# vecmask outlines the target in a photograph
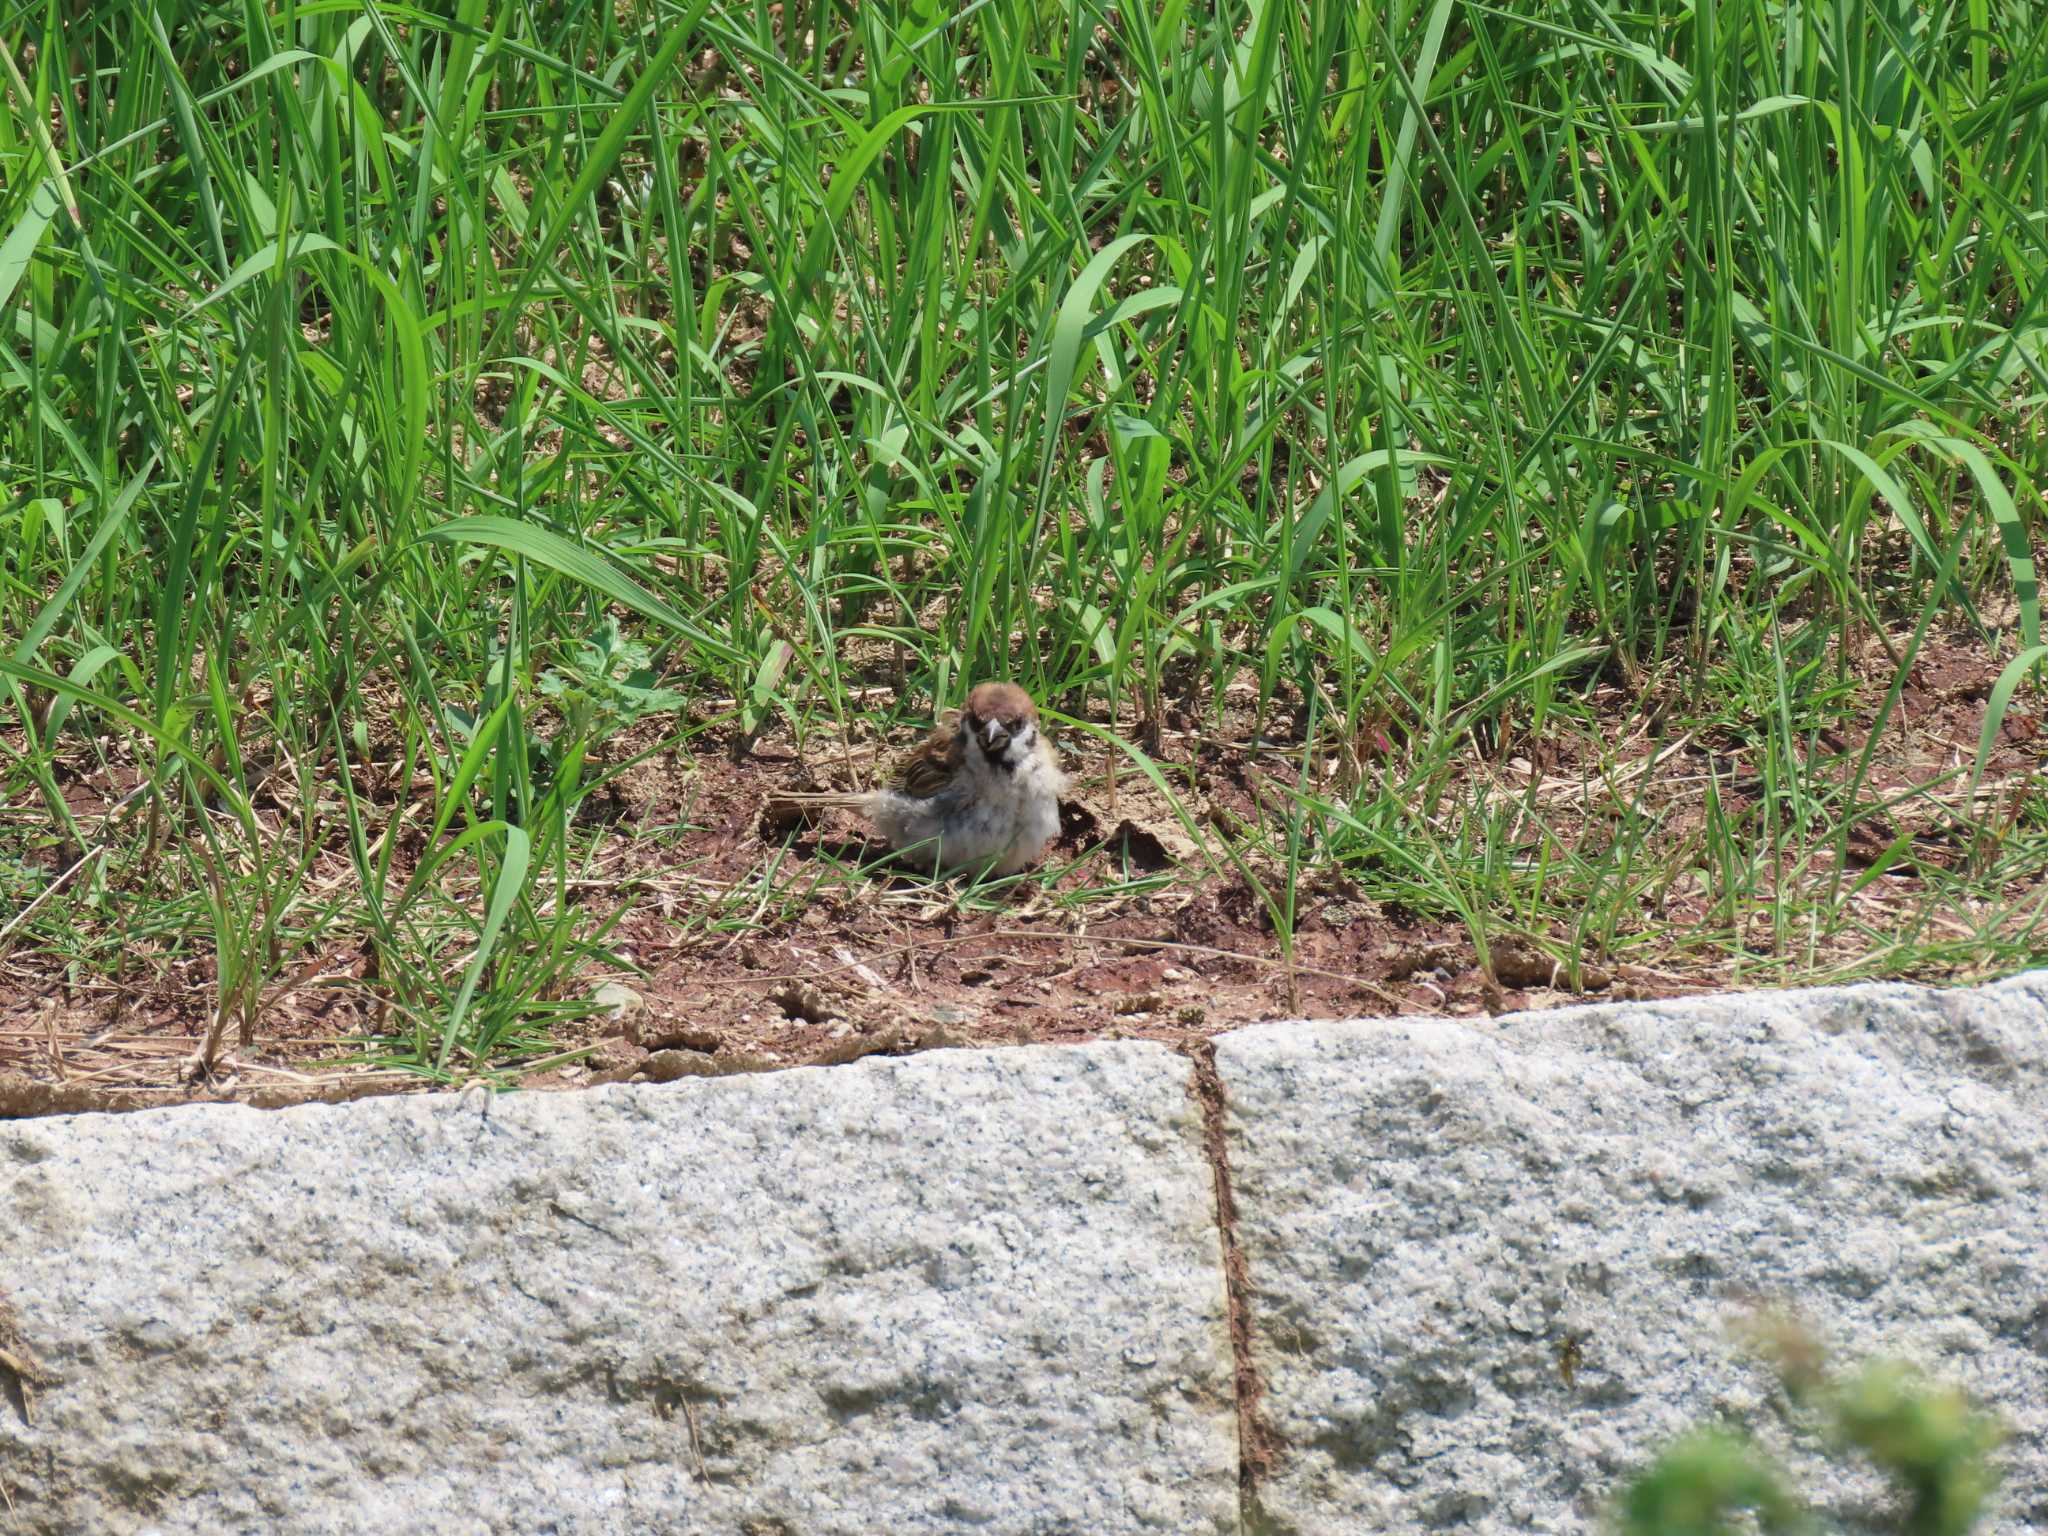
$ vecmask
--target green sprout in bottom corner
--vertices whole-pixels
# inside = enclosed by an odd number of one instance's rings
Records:
[[[1774,1320],[1759,1332],[1791,1399],[1819,1410],[1823,1442],[1834,1457],[1859,1456],[1882,1474],[1901,1495],[1895,1527],[1904,1536],[1960,1536],[1974,1528],[1999,1480],[1991,1456],[2003,1437],[2002,1427],[1954,1388],[1929,1383],[1909,1366],[1879,1359],[1841,1380],[1829,1374],[1817,1343],[1795,1326]],[[1625,1492],[1618,1511],[1622,1536],[1714,1536],[1741,1531],[1817,1533],[1830,1529],[1789,1486],[1784,1473],[1741,1431],[1716,1426],[1693,1431],[1668,1448]]]

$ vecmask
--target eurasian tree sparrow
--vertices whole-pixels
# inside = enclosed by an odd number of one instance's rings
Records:
[[[865,793],[790,794],[769,801],[768,815],[809,808],[853,809],[870,821],[891,847],[942,873],[984,865],[995,875],[1014,874],[1036,859],[1059,829],[1058,802],[1066,784],[1053,747],[1038,728],[1038,712],[1031,698],[1014,684],[990,682],[972,689],[954,729],[937,728],[901,767],[892,786]]]

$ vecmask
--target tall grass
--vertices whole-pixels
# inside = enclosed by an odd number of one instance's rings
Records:
[[[1612,948],[1638,928],[1673,860],[1635,862],[1639,827],[1511,858],[1457,763],[1568,729],[1596,732],[1596,680],[1671,697],[1667,735],[1714,720],[1747,733],[1769,790],[1756,817],[1706,828],[1678,858],[1725,906],[1728,937],[1765,911],[1781,953],[1811,953],[1847,919],[1779,896],[1787,867],[1824,863],[1881,798],[1813,744],[1849,708],[1855,660],[1875,646],[1897,672],[1931,624],[1972,626],[2001,666],[2040,642],[2030,538],[2041,508],[2048,201],[2048,29],[2029,0],[1348,5],[787,0],[786,4],[169,4],[85,8],[43,0],[0,18],[0,679],[1,886],[26,901],[81,857],[86,865],[17,931],[93,974],[150,945],[217,955],[218,1018],[254,1028],[266,999],[337,936],[367,936],[398,1034],[441,1071],[528,1043],[589,943],[565,898],[608,706],[558,716],[548,699],[622,620],[661,686],[700,704],[676,730],[731,736],[848,713],[855,672],[899,677],[910,714],[1008,674],[1067,711],[1156,724],[1169,698],[1204,717],[1237,678],[1290,701],[1314,734],[1292,811],[1246,836],[1279,859],[1278,914],[1305,858],[1350,864],[1384,897],[1446,913]],[[141,789],[122,818],[80,825],[64,789],[81,767],[112,764]],[[1936,943],[1913,918],[1869,946],[1882,958]],[[346,884],[312,878],[318,848],[348,849]]]

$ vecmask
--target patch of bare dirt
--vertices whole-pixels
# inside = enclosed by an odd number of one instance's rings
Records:
[[[1711,991],[1759,971],[1731,971],[1730,954],[1764,954],[1767,934],[1700,943],[1717,897],[1688,871],[1710,813],[1738,831],[1775,789],[1763,781],[1759,722],[1721,721],[1667,729],[1678,702],[1639,682],[1595,687],[1591,720],[1526,741],[1477,733],[1442,793],[1441,833],[1477,805],[1505,809],[1497,853],[1533,860],[1548,845],[1597,851],[1614,840],[1623,806],[1647,827],[1644,864],[1672,868],[1611,953],[1579,953],[1565,927],[1493,931],[1485,964],[1462,924],[1385,905],[1311,848],[1296,888],[1293,944],[1282,945],[1269,907],[1285,888],[1284,872],[1244,834],[1274,828],[1303,772],[1298,721],[1253,718],[1248,698],[1209,722],[1167,707],[1160,722],[1120,722],[1127,737],[1149,740],[1179,809],[1119,757],[1068,750],[1076,790],[1046,864],[1056,877],[986,893],[896,873],[850,815],[795,829],[762,827],[762,805],[779,790],[866,785],[923,725],[908,721],[886,740],[814,728],[800,755],[778,725],[751,741],[651,752],[586,801],[580,819],[596,850],[566,895],[595,921],[620,913],[606,945],[619,964],[574,977],[547,1057],[527,1063],[526,1086],[552,1088],[833,1063],[931,1048],[1145,1037],[1184,1046],[1248,1022],[1287,1018],[1490,1012]],[[197,1071],[194,1054],[215,1012],[214,958],[202,948],[140,945],[120,975],[89,974],[43,951],[0,946],[0,1116],[222,1099],[279,1104],[430,1087],[420,1076],[339,1064],[398,1027],[368,948],[353,936],[293,961],[266,995],[252,1034]],[[1841,886],[1879,932],[1966,860],[1978,804],[2011,807],[2040,786],[2039,701],[2016,698],[1988,762],[1978,802],[1966,803],[1968,775],[1997,665],[1973,636],[1928,644],[1864,764],[1862,754],[1891,677],[1879,664],[1846,692],[1840,720],[1805,732],[1823,785],[1866,771],[1858,803],[1892,802],[1851,830],[1841,872],[1823,855],[1781,859],[1766,878]],[[400,876],[423,851],[418,796],[376,754],[352,767],[359,793],[401,848]],[[1379,722],[1310,761],[1340,798],[1345,775],[1401,772],[1399,722]],[[89,831],[139,779],[132,765],[113,760],[65,779],[66,804]],[[43,842],[16,867],[53,873],[88,850],[50,844],[46,813],[18,805],[0,819],[0,853],[40,820]],[[329,889],[352,876],[339,844],[316,858],[312,883]],[[606,743],[605,760],[621,764],[660,740],[652,729]],[[279,791],[256,800],[279,823],[297,796]],[[2038,903],[2038,876],[2005,899]]]

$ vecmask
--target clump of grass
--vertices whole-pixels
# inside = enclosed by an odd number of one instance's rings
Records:
[[[1883,1476],[1896,1493],[1891,1528],[1910,1536],[1962,1536],[1976,1528],[2000,1479],[1992,1456],[2004,1435],[1997,1421],[1974,1408],[1960,1391],[1932,1383],[1897,1361],[1875,1360],[1844,1379],[1830,1373],[1816,1344],[1802,1332],[1774,1322],[1775,1363],[1789,1402],[1809,1416],[1816,1437],[1836,1461],[1861,1460]],[[1794,1491],[1788,1478],[1745,1434],[1722,1426],[1695,1430],[1668,1448],[1629,1486],[1621,1502],[1619,1528],[1628,1536],[1715,1536],[1753,1528],[1773,1533],[1818,1532],[1829,1528]]]
[[[444,1073],[537,1038],[592,950],[603,915],[570,899],[603,737],[634,716],[727,748],[875,710],[875,681],[924,713],[999,674],[1146,747],[1171,709],[1213,723],[1234,687],[1255,686],[1263,719],[1292,715],[1283,811],[1231,830],[1216,858],[1251,881],[1284,940],[1312,868],[1344,866],[1379,900],[1547,945],[1564,959],[1707,956],[1728,977],[1998,967],[2029,952],[2041,802],[1984,767],[2043,655],[2031,548],[2044,467],[2044,32],[2027,0],[1939,4],[1914,12],[1686,3],[1251,7],[662,3],[392,10],[63,7],[45,0],[0,28],[0,779],[8,870],[79,870],[8,937],[89,978],[207,961],[215,1028],[249,1029],[318,955],[367,946],[378,1013],[405,1060]],[[1872,762],[1925,635],[1959,633],[1998,678],[1974,760],[1930,784]],[[1584,805],[1499,782],[1500,766],[1548,742],[1574,743]],[[1631,768],[1684,741],[1714,748],[1683,805]],[[1994,831],[1959,864],[1923,857],[1907,817]],[[66,795],[81,782],[141,787],[115,816]],[[1877,864],[1849,857],[1881,825]]]

